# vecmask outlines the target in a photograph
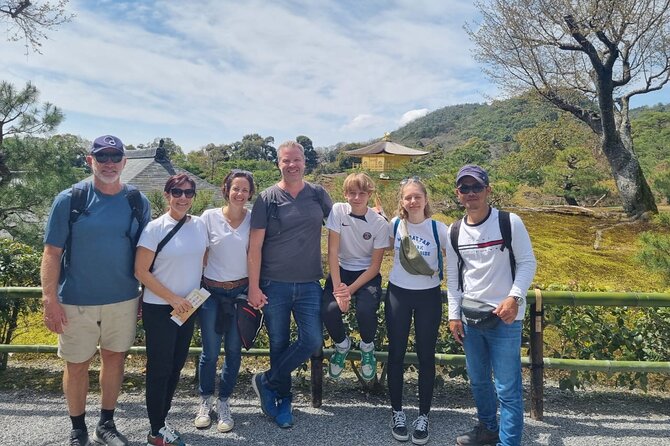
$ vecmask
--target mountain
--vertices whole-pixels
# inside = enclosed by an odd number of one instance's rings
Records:
[[[534,126],[543,121],[557,119],[560,113],[556,108],[542,101],[525,96],[521,96],[505,100],[495,101],[490,104],[464,104],[445,107],[434,111],[414,121],[391,133],[391,140],[411,147],[438,148],[449,151],[461,145],[470,139],[476,137],[491,144],[492,153],[498,156],[516,147],[513,138],[520,130]]]

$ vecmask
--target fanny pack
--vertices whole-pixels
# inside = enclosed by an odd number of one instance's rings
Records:
[[[402,267],[409,273],[413,275],[420,275],[433,276],[436,272],[430,267],[409,236],[407,228],[407,224],[405,219],[402,219],[398,228],[401,238],[399,253],[399,259]]]
[[[461,313],[466,324],[473,327],[482,328],[491,328],[495,326],[500,319],[493,311],[495,307],[489,304],[479,301],[463,297],[461,304]]]

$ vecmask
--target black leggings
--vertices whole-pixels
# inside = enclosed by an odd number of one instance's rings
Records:
[[[435,377],[435,352],[439,326],[441,321],[442,308],[441,295],[439,286],[431,289],[419,290],[411,290],[398,287],[389,282],[385,300],[385,315],[389,345],[388,364],[388,385],[392,408],[397,411],[402,410],[404,359],[407,346],[412,316],[414,317],[415,345],[419,363],[419,414],[428,414],[431,407]]]
[[[373,342],[377,331],[377,311],[379,307],[381,296],[381,275],[377,273],[375,277],[358,289],[352,297],[352,305],[355,300],[356,316],[359,331],[363,342],[368,343]],[[341,311],[334,297],[332,280],[329,274],[324,289],[321,310],[322,320],[328,332],[335,343],[340,343],[344,341],[346,334]],[[340,268],[340,275],[342,282],[348,285],[352,284],[365,271],[348,271]]]
[[[180,377],[180,373],[186,361],[196,319],[193,314],[181,327],[170,319],[171,306],[155,304],[143,303],[142,316],[145,331],[147,360],[146,369],[146,403],[152,434],[156,434],[165,424],[165,420],[170,409],[172,400]]]

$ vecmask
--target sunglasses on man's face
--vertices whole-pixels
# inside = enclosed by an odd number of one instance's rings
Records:
[[[195,189],[190,189],[172,188],[171,190],[170,188],[170,193],[174,198],[178,198],[182,196],[182,194],[187,198],[193,198],[196,192]]]
[[[478,193],[482,192],[486,187],[483,185],[479,184],[467,185],[463,184],[458,187],[459,192],[462,194],[467,194],[471,192]]]
[[[98,163],[105,163],[109,161],[111,161],[114,163],[119,163],[123,158],[123,154],[117,153],[110,153],[100,152],[93,155],[95,159]]]

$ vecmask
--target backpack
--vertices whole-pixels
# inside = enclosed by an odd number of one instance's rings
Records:
[[[433,234],[437,246],[438,256],[438,260],[439,278],[441,282],[443,279],[443,258],[439,236],[437,230],[437,225],[435,220],[431,219]],[[395,238],[395,234],[396,235],[400,220],[398,217],[394,223],[393,234]]]
[[[515,278],[516,263],[512,247],[512,239],[510,217],[510,213],[505,211],[499,210],[499,226],[503,241],[501,248],[501,252],[506,248],[508,249],[512,279],[513,281]],[[462,219],[459,219],[452,224],[450,235],[450,241],[452,246],[458,257],[458,290],[463,292],[463,281],[464,261],[460,253],[458,246],[458,238],[462,221]]]
[[[68,225],[68,235],[65,244],[63,258],[63,267],[68,267],[70,262],[72,237],[72,229],[74,224],[80,216],[88,214],[87,203],[88,193],[90,189],[91,182],[82,181],[73,185],[71,189],[71,194],[70,209]],[[140,191],[132,186],[126,185],[127,191],[126,195],[131,211],[131,216],[129,226],[126,232],[133,253],[138,242],[143,228],[142,222],[145,208]],[[130,233],[134,219],[138,222],[138,228],[134,236]]]

